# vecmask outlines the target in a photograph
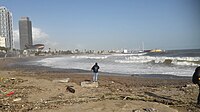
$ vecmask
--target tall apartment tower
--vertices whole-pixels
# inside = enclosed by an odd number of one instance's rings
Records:
[[[27,47],[24,46],[28,45],[32,45],[33,44],[32,39],[32,26],[31,22],[28,17],[21,17],[21,19],[19,21],[19,30],[20,44],[20,49],[23,50]]]
[[[12,14],[6,7],[2,6],[0,6],[0,47],[4,47],[7,48],[11,50],[13,50],[13,27]]]

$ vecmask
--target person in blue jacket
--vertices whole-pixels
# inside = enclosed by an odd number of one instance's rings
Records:
[[[96,64],[90,69],[92,70],[94,74],[93,77],[93,82],[97,82],[98,78],[98,69],[100,69],[100,66],[99,68],[98,63],[94,63]]]
[[[199,94],[197,100],[197,105],[200,105],[200,66],[196,68],[192,78],[192,81],[193,83],[198,85],[199,87]]]

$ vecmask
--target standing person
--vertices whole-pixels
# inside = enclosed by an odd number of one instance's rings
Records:
[[[196,68],[192,78],[192,82],[195,84],[198,84],[199,88],[199,94],[197,100],[197,105],[200,105],[200,66]]]
[[[97,82],[98,76],[98,69],[100,68],[96,62],[95,64],[91,69],[93,72],[94,73],[93,78],[93,82]]]

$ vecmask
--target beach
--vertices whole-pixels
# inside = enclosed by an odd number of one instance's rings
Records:
[[[0,111],[4,112],[8,111],[15,112],[28,112],[26,111],[35,112],[80,112],[78,111],[87,112],[200,112],[200,107],[196,106],[196,101],[198,94],[198,86],[192,84],[190,77],[175,77],[167,76],[163,78],[155,77],[152,73],[152,76],[144,77],[137,75],[124,75],[110,74],[103,72],[99,75],[98,87],[82,87],[80,83],[86,81],[90,82],[92,79],[92,73],[88,71],[81,70],[59,69],[31,65],[29,66],[20,65],[16,65],[16,63],[23,62],[29,60],[36,60],[39,58],[33,58],[29,57],[27,58],[4,58],[0,59],[0,79],[1,77]],[[72,88],[75,92],[69,91],[68,87]]]

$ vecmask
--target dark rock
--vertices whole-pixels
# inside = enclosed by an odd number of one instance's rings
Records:
[[[74,90],[71,86],[67,86],[66,90],[72,93],[75,93],[75,88]]]

